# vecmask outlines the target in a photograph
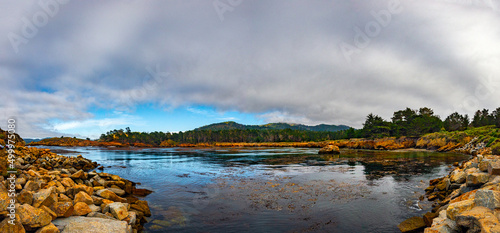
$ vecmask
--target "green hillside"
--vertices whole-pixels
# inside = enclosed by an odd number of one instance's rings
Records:
[[[318,131],[324,131],[333,132],[337,131],[346,130],[350,128],[349,126],[341,125],[330,125],[322,124],[314,126],[309,126],[301,124],[277,123],[271,123],[263,125],[245,125],[237,123],[232,121],[227,121],[229,122],[224,122],[212,124],[194,129],[198,131],[205,130],[210,130],[214,131],[223,130],[231,130],[235,129],[244,130],[248,129],[259,130],[268,130],[272,129],[277,130],[290,129],[295,130]]]

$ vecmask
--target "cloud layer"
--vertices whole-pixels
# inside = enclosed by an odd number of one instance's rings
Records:
[[[19,118],[21,134],[35,138],[51,135],[58,129],[49,123],[56,119],[63,122],[97,122],[90,110],[96,108],[114,109],[132,113],[136,104],[153,103],[168,108],[195,105],[213,106],[220,111],[236,111],[253,114],[267,121],[286,121],[311,124],[322,123],[345,124],[359,128],[370,111],[389,118],[395,110],[428,106],[444,117],[454,111],[471,114],[475,109],[499,107],[500,87],[500,14],[498,0],[470,1],[397,1],[393,0],[353,1],[223,1],[96,1],[41,0],[37,1],[2,1],[0,12],[0,79],[5,91],[0,107],[3,119],[13,116]]]

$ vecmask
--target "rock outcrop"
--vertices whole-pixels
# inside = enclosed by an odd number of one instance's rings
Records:
[[[320,149],[318,153],[321,154],[340,154],[340,150],[338,146],[333,145],[329,145],[327,146],[326,146]]]
[[[419,230],[421,230],[426,227],[426,225],[423,218],[421,217],[414,217],[409,219],[408,219],[399,224],[398,227],[399,228],[401,232],[415,232]]]

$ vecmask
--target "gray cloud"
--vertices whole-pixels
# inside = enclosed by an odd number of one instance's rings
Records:
[[[87,112],[92,105],[125,111],[137,103],[152,102],[168,107],[201,104],[215,106],[219,111],[232,110],[255,114],[267,121],[287,121],[310,124],[323,123],[346,124],[359,128],[368,113],[373,112],[389,118],[395,110],[412,107],[430,106],[443,117],[455,110],[470,114],[477,108],[495,108],[500,106],[498,89],[489,91],[483,87],[490,86],[499,87],[500,73],[499,63],[500,57],[500,15],[494,0],[487,0],[482,4],[468,4],[461,1],[401,1],[401,13],[391,14],[391,20],[370,38],[370,42],[347,60],[340,47],[343,42],[355,46],[356,27],[364,31],[368,24],[377,22],[372,14],[388,10],[391,1],[245,1],[225,13],[222,22],[211,1],[72,1],[58,5],[58,9],[27,43],[19,44],[17,54],[9,39],[9,34],[23,35],[23,19],[32,20],[34,15],[45,10],[37,1],[2,1],[0,12],[0,79],[6,89],[4,102],[0,103],[1,117],[18,116],[24,123],[23,133],[29,136],[46,136],[54,133],[47,127],[54,118],[67,121],[91,119],[93,115]],[[153,77],[147,69],[155,69],[169,74]]]

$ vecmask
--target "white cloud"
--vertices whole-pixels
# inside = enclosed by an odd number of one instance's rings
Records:
[[[306,1],[250,1],[240,5],[221,22],[210,1],[202,2],[193,0],[148,2],[140,1],[70,1],[15,54],[6,36],[0,38],[0,81],[8,90],[0,107],[1,117],[18,116],[21,120],[20,130],[30,137],[53,134],[54,128],[47,129],[46,125],[55,119],[61,119],[59,129],[72,130],[84,124],[105,124],[104,120],[98,120],[88,111],[92,106],[130,111],[139,103],[154,103],[166,108],[181,106],[212,106],[218,111],[236,111],[255,114],[269,121],[289,121],[311,124],[324,123],[343,124],[359,127],[368,113],[372,112],[388,118],[394,111],[408,107],[416,108],[428,105],[443,117],[476,97],[478,104],[462,107],[464,113],[472,114],[475,108],[495,108],[499,106],[500,92],[494,90],[485,101],[477,91],[485,77],[499,78],[500,36],[500,13],[493,7],[465,4],[461,1],[401,1],[403,12],[392,16],[390,23],[380,31],[360,53],[353,55],[349,64],[338,47],[341,42],[353,44],[355,37],[354,27],[362,27],[375,20],[371,12],[387,9],[387,1],[344,1],[338,0],[314,2]],[[38,10],[37,3],[2,1],[0,12],[0,34],[4,35],[22,28],[21,17],[31,17]],[[155,80],[146,68],[161,66],[160,72],[169,73]],[[189,109],[200,114],[200,109]]]
[[[82,136],[85,135],[85,137],[98,138],[101,134],[106,132],[110,130],[122,128],[132,126],[140,126],[143,121],[139,118],[131,115],[125,114],[118,112],[114,112],[115,117],[96,119],[95,118],[77,121],[68,121],[58,122],[54,123],[47,127],[52,131],[66,133],[71,133]]]
[[[134,122],[129,119],[125,118],[106,118],[104,119],[92,119],[81,121],[74,121],[58,123],[54,124],[53,129],[57,131],[75,130],[79,129],[84,128],[103,127],[118,126],[133,124]]]
[[[206,110],[199,109],[192,107],[187,107],[186,110],[193,113],[201,115],[209,116],[213,116],[213,114]]]

